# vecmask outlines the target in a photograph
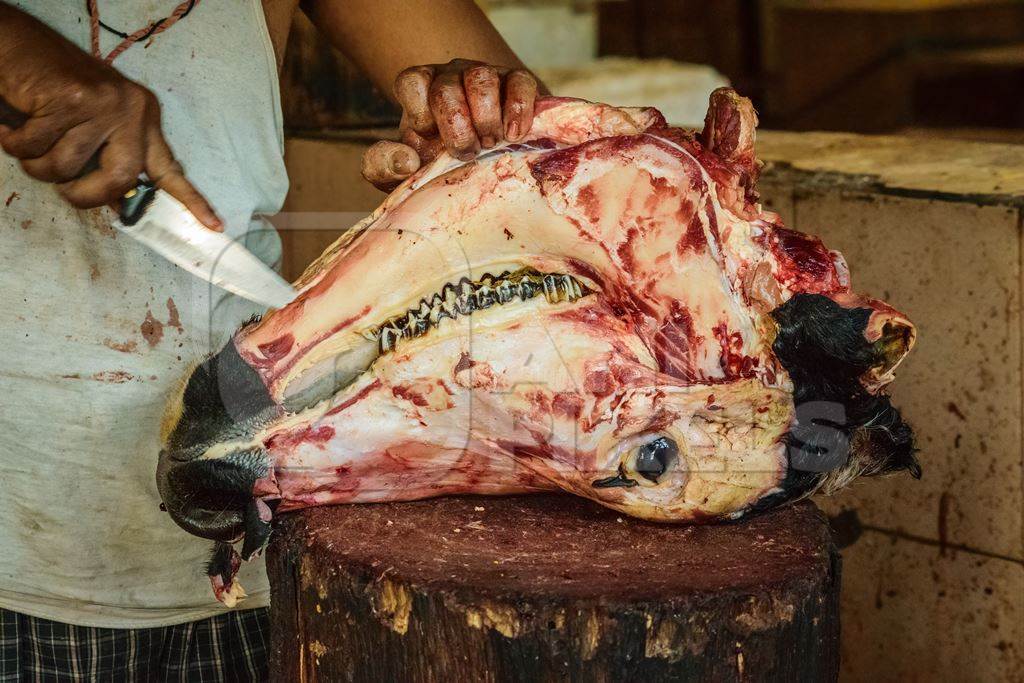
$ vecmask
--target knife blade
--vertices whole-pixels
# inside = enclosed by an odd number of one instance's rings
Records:
[[[158,190],[148,183],[141,184],[128,193],[123,201],[119,219],[112,224],[120,232],[136,240],[188,272],[216,286],[259,304],[273,308],[282,308],[294,299],[297,293],[289,283],[235,239],[225,234],[207,229],[177,200],[162,190]]]
[[[280,308],[291,302],[297,294],[293,287],[272,269],[233,238],[206,228],[178,200],[141,178],[137,185],[124,196],[119,204],[119,216],[113,225],[120,232],[136,240],[164,258],[192,274],[218,287],[267,307]],[[0,98],[0,123],[17,129],[29,118]],[[99,169],[99,150],[81,170],[80,177]]]

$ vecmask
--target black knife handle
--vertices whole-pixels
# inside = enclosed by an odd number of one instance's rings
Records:
[[[119,209],[119,217],[122,224],[126,226],[134,226],[141,218],[155,198],[157,189],[152,183],[146,180],[139,179],[138,184],[121,198]]]
[[[124,225],[130,226],[135,224],[141,217],[145,210],[153,200],[156,189],[149,181],[140,178],[136,186],[124,195],[119,205],[119,218]],[[13,129],[19,128],[27,122],[30,117],[12,106],[0,96],[0,124],[5,125]],[[74,178],[79,179],[99,169],[101,148],[90,158]]]

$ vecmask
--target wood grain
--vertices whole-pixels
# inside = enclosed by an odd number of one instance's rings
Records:
[[[324,507],[285,516],[278,524],[268,560],[272,591],[274,680],[421,681],[688,680],[834,680],[838,669],[838,559],[824,518],[810,503],[768,513],[739,524],[700,526],[663,525],[629,519],[579,498],[547,495],[505,498],[448,498],[413,503]]]

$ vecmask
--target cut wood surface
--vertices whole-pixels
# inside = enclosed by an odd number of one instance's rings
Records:
[[[409,503],[323,507],[281,517],[267,558],[272,586],[274,680],[285,681],[404,681],[833,680],[838,670],[838,559],[823,515],[809,502],[734,524],[682,526],[642,522],[572,497],[547,495],[505,498],[463,497]]]

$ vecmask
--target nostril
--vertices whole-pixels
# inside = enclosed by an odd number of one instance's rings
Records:
[[[266,454],[260,449],[235,452],[218,459],[195,459],[185,462],[167,462],[157,481],[165,508],[176,523],[191,534],[214,540],[231,540],[239,537],[244,529],[245,512],[253,499],[253,491],[256,481],[265,476],[268,470]],[[169,458],[174,461],[174,453],[169,453]]]
[[[187,463],[174,468],[169,475],[169,484],[174,490],[184,495],[180,497],[192,507],[213,510],[243,508],[251,494],[251,486],[246,486],[244,480],[251,478],[242,472],[235,472],[217,461],[201,461],[197,463]]]
[[[185,512],[177,513],[169,510],[171,518],[177,525],[189,533],[204,539],[227,542],[233,542],[242,535],[244,522],[242,512],[238,510],[213,510],[198,508],[193,508]]]
[[[897,320],[884,323],[879,338],[874,343],[873,347],[876,357],[876,367],[872,369],[873,373],[878,376],[883,376],[892,372],[908,354],[914,344],[916,337],[916,329],[908,323]]]

